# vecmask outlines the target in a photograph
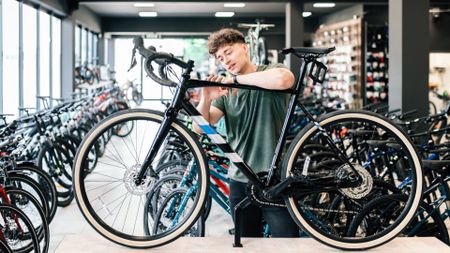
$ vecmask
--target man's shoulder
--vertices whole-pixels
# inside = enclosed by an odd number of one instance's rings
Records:
[[[279,63],[271,63],[273,64],[263,65],[259,65],[257,71],[263,71],[274,68],[286,68],[287,70],[287,66],[283,65],[285,64]]]

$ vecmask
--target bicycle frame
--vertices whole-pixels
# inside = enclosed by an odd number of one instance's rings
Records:
[[[150,149],[141,167],[140,173],[136,179],[136,183],[140,183],[148,169],[152,177],[158,177],[151,166],[151,164],[169,131],[170,126],[176,119],[178,111],[184,109],[193,120],[211,140],[215,144],[221,149],[230,160],[248,179],[258,190],[266,190],[271,186],[270,184],[278,163],[280,162],[283,148],[285,144],[291,119],[294,113],[295,107],[298,106],[326,138],[333,150],[340,159],[354,169],[346,156],[336,147],[331,138],[308,111],[304,105],[298,102],[299,97],[304,86],[305,78],[309,65],[318,61],[313,57],[306,57],[303,62],[300,71],[300,76],[297,82],[293,88],[284,90],[270,90],[251,85],[241,84],[219,84],[212,82],[200,80],[190,80],[190,74],[194,63],[190,61],[182,76],[181,84],[177,86],[174,96],[169,107],[165,112],[163,120]],[[211,86],[268,91],[278,93],[291,94],[288,104],[287,112],[270,167],[267,180],[263,181],[250,167],[229,145],[214,129],[203,117],[199,111],[186,99],[185,95],[188,89]],[[291,180],[285,180],[274,187],[278,194],[287,187],[292,181],[292,177]]]

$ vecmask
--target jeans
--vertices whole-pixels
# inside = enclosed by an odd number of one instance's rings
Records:
[[[261,237],[263,229],[262,226],[263,217],[269,226],[271,237],[299,237],[299,233],[300,229],[291,217],[286,207],[260,207],[252,203],[246,208],[241,210],[241,237]],[[233,221],[234,221],[234,207],[246,197],[247,197],[246,191],[247,183],[237,182],[239,181],[230,180],[229,187],[230,185],[230,203]]]

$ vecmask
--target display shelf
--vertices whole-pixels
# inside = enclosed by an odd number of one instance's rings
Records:
[[[366,79],[365,104],[368,104],[388,101],[388,43],[387,26],[372,26],[368,25],[366,33],[366,60],[365,67]]]
[[[362,54],[361,56],[362,48],[361,42],[362,34],[362,20],[360,18],[327,25],[322,25],[315,33],[313,42],[313,46],[318,47],[330,47],[335,46],[336,50],[325,57],[325,62],[328,68],[327,76],[322,89],[318,89],[323,93],[318,96],[339,97],[345,99],[347,108],[359,108],[362,104],[361,88],[362,80]]]

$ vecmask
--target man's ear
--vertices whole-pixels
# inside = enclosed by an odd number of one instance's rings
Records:
[[[245,51],[247,54],[249,49],[247,44],[246,43],[242,43],[241,46],[242,46],[244,51]]]

